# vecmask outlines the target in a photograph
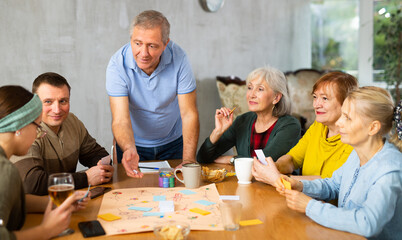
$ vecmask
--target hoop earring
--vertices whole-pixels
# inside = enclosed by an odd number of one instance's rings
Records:
[[[20,131],[16,131],[15,134],[16,136],[20,136],[21,132],[20,134]]]

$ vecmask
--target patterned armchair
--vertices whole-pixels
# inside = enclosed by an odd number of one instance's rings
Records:
[[[287,77],[290,95],[292,102],[292,115],[300,121],[302,128],[302,135],[306,130],[315,120],[315,115],[312,103],[312,98],[311,94],[312,88],[316,81],[322,76],[324,72],[312,69],[302,69],[292,72],[286,72],[285,75]],[[222,106],[232,109],[233,107],[237,107],[234,112],[234,118],[248,111],[248,108],[246,98],[246,93],[247,89],[246,82],[237,77],[233,76],[225,77],[217,76],[217,86]]]
[[[315,114],[312,101],[313,99],[311,93],[315,82],[325,73],[320,71],[312,69],[300,69],[293,72],[286,72],[285,75],[287,77],[290,95],[292,102],[292,114],[297,117],[298,116],[302,116],[307,120],[305,125],[306,129],[314,122],[315,118]]]
[[[240,79],[240,78],[233,76],[225,77],[217,76],[217,86],[222,106],[232,109],[236,107],[233,113],[234,117],[236,117],[248,111],[247,101],[246,98],[246,94],[247,90],[246,81]]]

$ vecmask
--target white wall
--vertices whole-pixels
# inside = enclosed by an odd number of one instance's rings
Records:
[[[81,0],[0,0],[0,85],[18,84],[30,89],[32,82],[39,74],[49,71],[56,72],[66,77],[72,87],[71,98],[71,109],[84,123],[91,134],[108,150],[112,142],[111,121],[108,98],[105,89],[105,69],[112,54],[129,40],[129,25],[133,17],[144,10],[153,9],[163,12],[171,23],[171,39],[185,49],[191,62],[197,80],[198,104],[201,126],[200,143],[207,137],[214,126],[213,116],[216,108],[221,107],[215,83],[215,76],[236,75],[244,79],[251,70],[269,64],[285,71],[311,66],[310,23],[309,0],[254,0],[250,1],[240,0],[226,0],[224,7],[216,13],[205,12],[197,0]]]

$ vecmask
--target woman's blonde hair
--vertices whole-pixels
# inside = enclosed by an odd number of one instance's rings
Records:
[[[260,79],[267,82],[268,86],[276,93],[281,93],[282,97],[278,103],[276,103],[272,113],[272,115],[276,117],[280,117],[291,113],[291,103],[289,94],[289,90],[286,77],[285,77],[284,73],[273,67],[267,66],[260,68],[256,69],[249,74],[246,80],[248,84],[248,82],[254,79]]]
[[[348,94],[347,99],[355,103],[355,108],[357,113],[367,119],[371,120],[375,120],[379,121],[381,125],[381,130],[377,133],[381,136],[384,136],[390,132],[393,125],[394,113],[394,104],[391,96],[387,90],[378,87],[370,86],[366,86],[350,92]],[[402,150],[402,141],[399,140],[397,136],[392,136],[390,140],[401,152]]]

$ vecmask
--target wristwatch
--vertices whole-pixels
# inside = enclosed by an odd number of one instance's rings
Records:
[[[234,164],[234,162],[237,157],[238,156],[234,156],[230,159],[230,162],[233,166]]]

